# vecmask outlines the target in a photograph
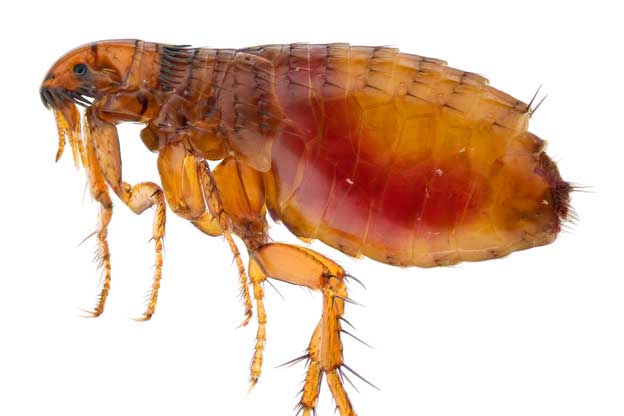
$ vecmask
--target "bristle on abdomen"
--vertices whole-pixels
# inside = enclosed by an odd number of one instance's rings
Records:
[[[540,153],[539,168],[540,172],[547,180],[550,186],[552,197],[553,209],[561,221],[575,221],[577,217],[574,211],[570,205],[570,193],[575,189],[572,185],[561,178],[559,171],[556,165],[545,153]]]

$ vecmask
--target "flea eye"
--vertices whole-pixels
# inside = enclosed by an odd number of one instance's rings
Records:
[[[87,67],[85,64],[79,63],[80,64],[76,64],[73,68],[73,72],[77,75],[80,76],[84,75],[87,71]]]

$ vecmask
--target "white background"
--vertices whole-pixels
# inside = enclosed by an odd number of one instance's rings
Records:
[[[0,199],[0,415],[291,415],[304,373],[303,365],[276,369],[276,365],[302,354],[320,312],[320,297],[307,290],[276,283],[285,300],[267,286],[268,336],[264,373],[258,386],[247,395],[248,370],[256,324],[237,330],[243,315],[236,272],[225,241],[205,236],[172,214],[168,217],[163,285],[156,315],[150,323],[137,323],[127,318],[140,316],[152,273],[151,210],[137,218],[118,202],[110,230],[113,272],[112,290],[105,314],[97,319],[80,319],[80,308],[93,306],[99,277],[91,260],[95,242],[78,243],[95,228],[96,207],[87,194],[84,173],[75,171],[68,153],[57,165],[53,163],[57,140],[52,115],[42,107],[37,90],[46,71],[59,56],[77,45],[99,39],[127,38],[218,47],[241,47],[264,43],[329,42],[399,46],[403,51],[445,59],[453,66],[487,75],[493,85],[527,102],[540,84],[549,96],[532,120],[531,130],[550,142],[549,150],[567,180],[592,186],[592,193],[574,193],[572,201],[582,220],[550,246],[514,254],[502,260],[437,269],[397,269],[367,260],[354,261],[316,242],[314,247],[336,259],[367,285],[367,291],[353,284],[351,295],[366,307],[348,307],[346,315],[374,350],[345,338],[346,363],[380,387],[379,392],[356,380],[360,393],[349,390],[359,415],[624,415],[624,285],[622,276],[623,142],[623,74],[621,13],[606,2],[393,2],[343,2],[205,1],[193,4],[180,1],[140,3],[128,1],[14,2],[2,10]],[[157,180],[155,158],[138,140],[138,125],[120,128],[126,181]],[[329,392],[323,389],[319,415],[334,414]],[[281,225],[272,225],[273,239],[295,241]]]

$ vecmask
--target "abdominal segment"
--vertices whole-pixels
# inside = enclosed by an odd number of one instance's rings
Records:
[[[273,167],[270,175],[275,184],[276,193],[269,205],[296,235],[318,239],[351,255],[364,255],[388,263],[411,265],[434,265],[446,251],[456,257],[461,233],[483,217],[491,194],[486,179],[487,170],[475,168],[470,157],[470,130],[462,129],[464,137],[456,137],[459,130],[452,130],[450,136],[442,137],[435,143],[438,115],[430,114],[406,122],[389,113],[387,119],[395,118],[396,129],[381,117],[382,125],[376,127],[352,112],[347,102],[333,102],[325,107],[332,109],[332,114],[355,121],[354,125],[327,125],[321,138],[310,138],[292,131],[286,131],[274,140],[272,149]]]
[[[296,235],[303,238],[316,238],[350,255],[363,255],[389,264],[431,266],[486,259],[550,242],[558,231],[558,217],[552,213],[552,197],[548,178],[540,172],[540,153],[543,149],[543,142],[526,132],[528,116],[526,105],[487,85],[487,81],[473,74],[446,67],[441,61],[401,54],[389,49],[353,48],[347,53],[342,45],[319,49],[312,47],[283,51],[271,56],[275,71],[275,91],[285,122],[271,142],[271,169],[264,174],[267,187],[267,205],[273,217],[282,221]]]

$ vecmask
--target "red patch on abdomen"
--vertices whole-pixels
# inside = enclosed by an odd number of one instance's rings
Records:
[[[424,146],[418,160],[406,160],[414,155],[393,154],[394,144],[399,138],[399,115],[390,107],[384,115],[378,108],[363,108],[354,96],[343,98],[329,93],[333,87],[324,84],[320,76],[326,71],[324,59],[313,59],[317,54],[315,49],[308,59],[290,55],[304,71],[295,71],[283,61],[279,74],[280,82],[276,90],[286,118],[292,122],[296,133],[297,149],[281,146],[286,134],[275,139],[273,151],[273,167],[282,196],[294,191],[292,199],[287,202],[289,214],[285,221],[304,222],[319,230],[319,237],[336,245],[347,245],[353,252],[361,245],[370,243],[410,250],[410,239],[419,231],[425,233],[448,232],[458,225],[470,221],[483,203],[485,180],[471,170],[465,154],[448,155],[448,159],[434,160],[429,157],[432,149]],[[288,176],[295,174],[299,161],[304,166],[303,175],[298,182]],[[325,57],[320,51],[317,56]],[[296,229],[298,224],[290,224]]]
[[[470,219],[481,204],[484,183],[482,178],[478,177],[464,164],[453,165],[445,163],[426,166],[422,169],[429,172],[427,183],[425,178],[420,179],[420,184],[424,189],[424,194],[419,203],[422,207],[422,223],[428,227],[443,230],[447,230]]]
[[[388,169],[385,187],[378,196],[372,195],[371,198],[377,198],[377,206],[373,213],[366,241],[374,245],[382,244],[386,247],[410,253],[412,239],[422,238],[427,239],[439,234],[445,234],[451,231],[458,225],[469,222],[479,210],[483,203],[484,180],[462,163],[435,163],[430,160],[408,166],[393,166]]]

